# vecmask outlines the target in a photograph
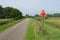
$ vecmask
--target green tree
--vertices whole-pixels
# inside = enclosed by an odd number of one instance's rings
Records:
[[[0,4],[0,18],[2,18],[2,10],[3,8]]]
[[[1,5],[0,8],[0,18],[9,18],[16,19],[20,19],[24,16],[22,16],[22,12],[15,8],[9,7],[5,7],[4,9]]]

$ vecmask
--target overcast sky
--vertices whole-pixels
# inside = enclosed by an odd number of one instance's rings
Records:
[[[22,10],[23,15],[27,14],[32,15],[39,14],[43,8],[46,12],[47,13],[60,13],[60,0],[0,0],[0,5],[4,6],[2,7],[7,7],[8,6],[16,8],[20,10],[21,12]]]

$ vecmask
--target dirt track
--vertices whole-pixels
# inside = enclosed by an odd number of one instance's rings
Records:
[[[0,40],[25,40],[26,33],[29,20],[28,18],[23,21],[15,25],[1,33],[0,34]]]

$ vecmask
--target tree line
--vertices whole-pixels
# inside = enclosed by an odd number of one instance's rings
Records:
[[[47,17],[60,17],[60,13],[54,13],[52,14],[47,14]],[[38,13],[37,15],[36,13],[35,17],[39,17]]]
[[[60,13],[55,13],[53,14],[47,14],[48,17],[60,17]]]
[[[20,19],[24,16],[22,16],[22,12],[15,8],[11,7],[7,7],[3,8],[0,4],[0,19],[8,18],[7,19],[9,18],[10,20],[10,18],[15,19]]]

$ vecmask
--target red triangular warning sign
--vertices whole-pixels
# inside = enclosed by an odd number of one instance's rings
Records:
[[[42,10],[42,12],[38,15],[42,17],[46,17],[47,15],[45,11],[46,10]]]

